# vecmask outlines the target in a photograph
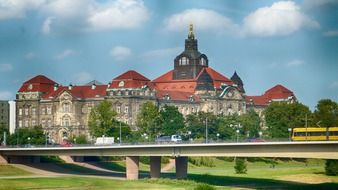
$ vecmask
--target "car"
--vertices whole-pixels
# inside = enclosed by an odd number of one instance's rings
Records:
[[[63,147],[72,147],[73,145],[71,142],[65,139],[61,142],[60,146]]]
[[[249,139],[249,142],[265,142],[265,140],[258,138],[252,138],[254,139]]]

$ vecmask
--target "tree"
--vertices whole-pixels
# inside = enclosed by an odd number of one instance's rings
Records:
[[[108,136],[112,136],[114,132],[114,126],[113,122],[117,114],[113,109],[112,111],[112,105],[110,101],[104,100],[91,111],[89,118],[88,124],[91,135],[93,135],[97,137],[104,135]]]
[[[191,138],[205,138],[206,122],[207,120],[208,134],[208,138],[212,139],[215,138],[218,131],[218,121],[216,116],[211,113],[201,112],[197,112],[199,113],[194,113],[187,116],[185,121],[186,125],[185,131],[190,131],[191,133]]]
[[[160,131],[162,134],[169,135],[177,134],[183,131],[185,124],[183,115],[179,112],[177,107],[165,105],[160,111],[159,116],[161,123],[161,129]]]
[[[327,175],[334,176],[338,175],[338,160],[326,160],[325,169],[326,176]]]
[[[87,144],[89,143],[87,139],[86,135],[79,135],[77,136],[73,136],[71,140],[72,143],[77,144]]]
[[[3,136],[5,132],[8,137],[9,133],[8,126],[3,123],[0,123],[0,146],[2,144],[4,139],[3,140],[4,136]]]
[[[226,115],[228,116],[221,115],[217,117],[217,133],[221,134],[220,135],[220,138],[224,140],[235,140],[236,136],[236,125],[237,127],[240,122],[240,119],[238,115],[236,114],[232,114],[234,115]]]
[[[319,101],[314,112],[314,114],[315,122],[319,124],[323,127],[331,127],[338,126],[338,103],[329,99],[323,99]]]
[[[311,126],[313,122],[311,112],[308,107],[300,103],[295,103],[291,104],[283,102],[274,102],[269,105],[264,111],[266,124],[268,128],[268,132],[271,138],[288,138],[288,128],[304,127],[306,122],[306,114],[308,119],[308,126]]]
[[[247,168],[246,159],[244,158],[237,158],[236,157],[235,164],[234,168],[236,173],[239,174],[246,174],[247,172]]]
[[[151,137],[155,137],[160,131],[160,127],[159,112],[158,107],[153,103],[149,101],[142,104],[140,111],[137,116],[137,120],[136,123],[140,132],[141,133],[145,133],[151,136]]]
[[[240,122],[243,127],[244,134],[245,132],[247,136],[247,137],[251,138],[255,138],[259,137],[260,123],[260,118],[258,114],[253,110],[252,109],[247,112],[247,113],[240,116]]]
[[[8,144],[13,145],[17,145],[15,144],[21,145],[28,144],[41,145],[45,144],[46,138],[41,126],[33,126],[35,127],[23,128],[18,128],[15,132],[15,133],[9,136],[8,140]]]

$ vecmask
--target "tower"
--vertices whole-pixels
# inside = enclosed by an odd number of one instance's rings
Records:
[[[245,93],[244,86],[244,85],[241,79],[238,75],[236,71],[235,71],[232,77],[231,78],[231,79],[237,86],[240,92]]]
[[[174,80],[187,79],[194,79],[200,72],[203,67],[208,67],[208,59],[206,55],[199,52],[198,49],[198,43],[196,38],[195,40],[195,37],[192,24],[190,24],[189,29],[188,37],[185,41],[185,50],[175,58],[174,63],[174,67],[173,78]]]

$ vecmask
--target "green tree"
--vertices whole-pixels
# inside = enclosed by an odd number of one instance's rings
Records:
[[[319,101],[314,112],[314,114],[315,122],[320,124],[320,126],[325,127],[331,127],[338,126],[338,103],[329,99],[323,99]]]
[[[207,120],[208,130],[208,138],[211,139],[215,139],[218,131],[218,125],[217,116],[216,116],[211,113],[201,112],[197,112],[199,113],[194,113],[187,116],[185,122],[186,123],[185,132],[190,131],[191,133],[191,138],[196,139],[202,138],[205,139],[206,122]]]
[[[283,102],[274,102],[269,105],[264,111],[266,124],[268,128],[268,132],[271,138],[288,138],[288,128],[303,127],[305,126],[306,121],[305,119],[307,114],[308,122],[308,126],[311,126],[313,122],[312,120],[312,116],[311,112],[308,107],[300,103],[296,103],[290,104]]]
[[[183,115],[179,112],[177,107],[165,105],[162,108],[160,111],[159,116],[161,124],[161,128],[160,133],[162,134],[169,135],[178,134],[182,132],[185,126],[184,119]]]
[[[72,143],[77,144],[87,144],[89,143],[87,139],[86,135],[79,135],[77,136],[73,136],[71,140]]]
[[[140,111],[137,116],[137,120],[136,123],[139,129],[140,134],[141,133],[145,133],[151,136],[151,137],[155,137],[160,131],[160,127],[159,112],[158,107],[153,103],[149,101],[142,104]]]
[[[251,138],[255,138],[259,137],[260,123],[260,118],[258,114],[253,110],[252,109],[247,112],[247,113],[240,116],[240,122],[243,127],[243,131],[247,136],[247,137]]]
[[[240,119],[238,115],[236,114],[232,114],[234,115],[226,115],[228,116],[221,115],[217,117],[217,125],[218,125],[217,129],[217,133],[221,134],[220,135],[220,139],[225,140],[235,140],[236,136],[236,125],[237,127],[240,122]]]
[[[4,134],[5,132],[8,138],[9,135],[9,131],[8,126],[3,123],[0,123],[0,146],[2,144],[4,139],[3,140],[4,136]],[[8,139],[6,142],[7,144]]]
[[[246,174],[247,172],[247,168],[246,159],[244,158],[236,158],[235,164],[234,168],[236,173],[239,174]]]
[[[90,114],[88,124],[91,135],[98,137],[103,135],[108,136],[112,136],[114,132],[114,126],[113,122],[117,114],[112,108],[112,105],[110,101],[104,100],[93,109],[92,110]]]
[[[325,169],[326,176],[327,175],[334,176],[338,175],[338,160],[326,160]]]
[[[9,136],[8,140],[8,144],[12,145],[16,145],[18,142],[18,145],[32,144],[33,145],[41,145],[45,144],[45,138],[46,138],[41,126],[35,126],[33,127],[25,128],[21,128],[17,129],[15,133]]]

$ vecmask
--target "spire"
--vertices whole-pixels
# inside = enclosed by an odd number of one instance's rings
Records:
[[[189,26],[189,30],[188,39],[193,39],[191,40],[195,39],[195,37],[193,31],[193,24],[190,24]]]
[[[235,71],[232,77],[231,78],[232,81],[238,86],[239,90],[243,93],[245,93],[244,86],[244,85],[241,79],[238,75],[236,71]]]

